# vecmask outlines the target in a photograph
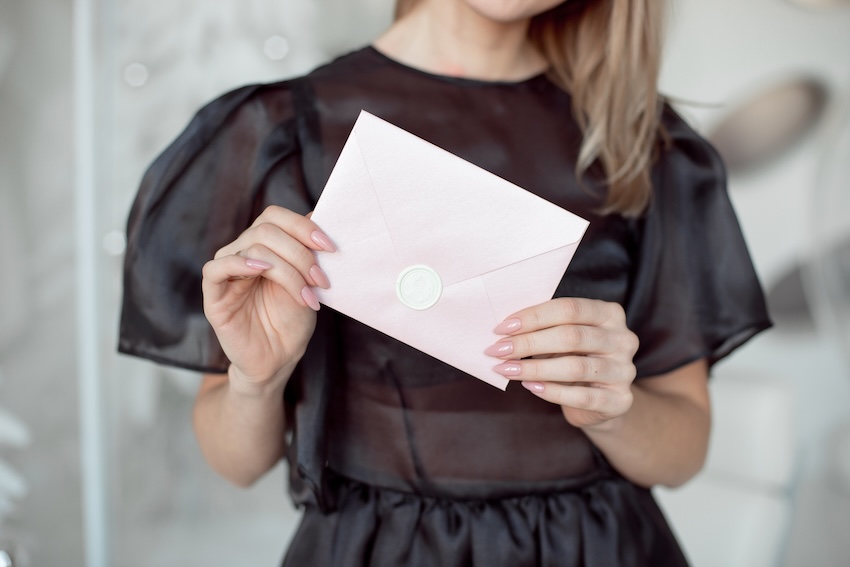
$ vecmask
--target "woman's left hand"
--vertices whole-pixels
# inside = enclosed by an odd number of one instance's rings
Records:
[[[495,328],[495,333],[508,336],[485,350],[486,354],[504,360],[493,369],[512,380],[521,380],[524,387],[542,399],[561,405],[565,417],[570,424],[582,428],[604,426],[630,409],[633,399],[631,386],[636,374],[633,358],[638,348],[638,337],[627,328],[624,309],[616,303],[580,298],[557,298],[513,314]]]

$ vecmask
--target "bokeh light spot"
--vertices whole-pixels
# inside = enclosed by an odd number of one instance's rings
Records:
[[[264,54],[271,60],[281,60],[289,53],[289,44],[286,38],[278,35],[274,35],[267,38],[264,43]]]
[[[145,65],[136,62],[128,65],[124,68],[123,77],[126,83],[132,87],[136,87],[136,88],[144,86],[148,80],[149,74],[147,67]]]
[[[126,238],[123,232],[119,230],[113,230],[104,235],[102,242],[103,249],[109,256],[119,256],[124,253],[126,246]]]

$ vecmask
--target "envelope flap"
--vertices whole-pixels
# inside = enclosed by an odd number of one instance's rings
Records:
[[[587,221],[489,172],[364,111],[357,120],[352,133],[361,152],[386,223],[400,261],[406,264],[425,264],[439,272],[446,286],[579,241],[587,227]]]

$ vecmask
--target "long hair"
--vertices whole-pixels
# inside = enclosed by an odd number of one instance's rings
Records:
[[[609,191],[601,212],[637,216],[647,207],[651,193],[650,172],[658,139],[663,135],[660,124],[661,100],[657,88],[661,57],[665,2],[661,0],[569,0],[533,18],[529,30],[529,39],[550,64],[549,74],[554,82],[570,93],[575,117],[583,133],[576,169],[577,178],[582,180],[591,166],[601,167]],[[417,0],[397,0],[395,16],[399,19],[412,8]]]

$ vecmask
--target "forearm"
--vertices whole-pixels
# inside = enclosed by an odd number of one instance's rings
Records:
[[[214,470],[236,485],[246,487],[251,485],[278,462],[283,455],[285,442],[285,419],[283,405],[282,386],[262,392],[239,392],[232,387],[227,375],[206,376],[204,385],[197,398],[193,413],[193,424],[200,447],[207,461]]]
[[[641,486],[649,486],[660,484],[672,487],[679,486],[694,476],[703,466],[707,452],[710,428],[710,409],[707,403],[703,404],[673,392],[660,392],[646,386],[654,379],[650,378],[649,382],[639,381],[631,385],[634,399],[630,410],[622,416],[595,426],[584,428],[585,432],[611,463],[624,477]]]

